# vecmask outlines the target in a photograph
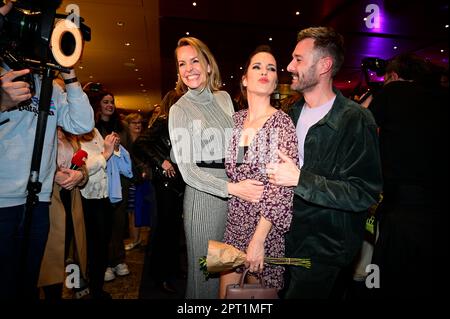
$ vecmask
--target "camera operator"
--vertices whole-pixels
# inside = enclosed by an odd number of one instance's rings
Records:
[[[73,70],[68,74],[62,73],[66,86],[66,93],[57,85],[53,86],[43,146],[40,168],[39,181],[43,185],[38,195],[40,200],[33,208],[31,214],[31,225],[29,235],[29,242],[24,243],[24,217],[26,208],[27,188],[31,167],[39,109],[40,92],[42,84],[42,80],[39,74],[32,74],[36,92],[27,105],[16,105],[20,101],[27,100],[28,86],[22,82],[13,82],[14,78],[31,71],[25,70],[8,72],[9,68],[0,58],[2,105],[0,116],[0,146],[0,272],[2,276],[2,282],[0,286],[0,299],[10,299],[19,297],[38,298],[37,282],[41,261],[48,235],[49,225],[49,206],[54,176],[56,169],[56,152],[57,142],[56,127],[60,126],[66,131],[77,135],[89,132],[94,128],[93,110],[86,95],[77,80]],[[21,253],[24,246],[27,247],[26,266],[25,273],[18,273],[21,269]]]

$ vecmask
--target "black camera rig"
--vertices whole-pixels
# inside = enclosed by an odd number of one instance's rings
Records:
[[[358,103],[363,103],[367,98],[371,96],[375,93],[383,86],[384,82],[384,77],[387,61],[383,59],[375,57],[367,57],[362,59],[361,63],[361,67],[365,82],[367,85],[367,90],[359,97]]]
[[[0,32],[0,56],[11,69],[19,69],[30,68],[35,73],[44,73],[46,68],[68,73],[70,68],[80,59],[84,41],[91,41],[91,29],[83,23],[83,19],[75,15],[75,13],[63,14],[56,13],[62,2],[61,0],[16,0],[12,9],[4,18],[3,28]],[[76,18],[78,25],[73,22]]]

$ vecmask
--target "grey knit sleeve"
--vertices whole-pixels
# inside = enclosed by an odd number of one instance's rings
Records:
[[[172,145],[172,150],[171,155],[172,159],[177,165],[185,182],[190,186],[201,191],[217,196],[225,198],[228,197],[227,181],[216,177],[206,172],[195,164],[193,150],[191,142],[193,138],[191,127],[192,120],[187,115],[179,105],[176,104],[171,107],[169,115],[169,132]]]

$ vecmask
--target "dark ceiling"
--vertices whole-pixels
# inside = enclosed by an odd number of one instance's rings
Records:
[[[236,92],[238,81],[242,72],[239,68],[245,61],[249,53],[259,44],[269,44],[277,55],[280,83],[290,83],[290,76],[285,70],[296,42],[296,35],[299,30],[312,26],[331,26],[343,34],[346,42],[346,57],[344,65],[337,77],[335,83],[339,88],[350,91],[362,81],[361,60],[366,57],[377,57],[386,59],[403,52],[414,52],[441,66],[448,68],[448,4],[443,1],[426,1],[416,2],[401,0],[333,0],[299,1],[279,0],[268,2],[253,0],[231,0],[223,1],[199,0],[194,7],[193,1],[179,0],[160,1],[160,39],[162,82],[162,94],[173,88],[176,80],[176,72],[174,58],[174,49],[179,38],[186,36],[186,32],[204,41],[209,47],[217,59],[226,89],[232,94]],[[378,28],[373,27],[365,20],[372,12],[365,9],[370,5],[376,5],[379,9],[380,24]],[[369,18],[369,23],[375,21]]]

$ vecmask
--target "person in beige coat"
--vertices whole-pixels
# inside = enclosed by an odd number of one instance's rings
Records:
[[[74,169],[70,169],[73,154],[80,149],[80,144],[77,137],[64,132],[61,128],[58,128],[58,148],[57,161],[58,169],[55,176],[50,208],[50,229],[43,259],[41,265],[38,287],[43,287],[46,299],[62,299],[62,286],[65,280],[66,272],[65,262],[69,254],[69,250],[73,251],[73,258],[79,267],[78,269],[81,277],[86,278],[87,251],[86,244],[86,237],[84,219],[80,192],[79,188],[85,185],[88,179],[88,174],[85,165]],[[69,249],[73,238],[73,250]]]

